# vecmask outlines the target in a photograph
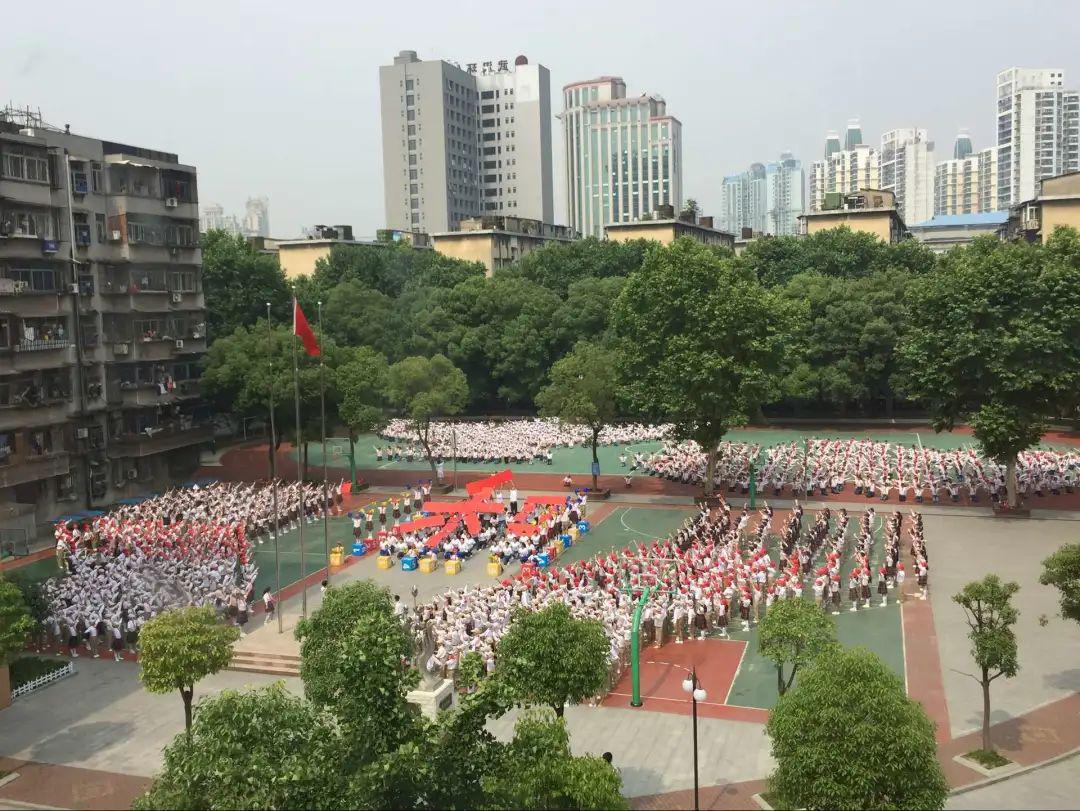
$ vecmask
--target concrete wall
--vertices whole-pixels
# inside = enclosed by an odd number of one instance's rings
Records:
[[[1055,228],[1067,226],[1080,229],[1080,199],[1073,200],[1045,201],[1041,202],[1041,229],[1042,241],[1045,242],[1052,234]]]
[[[839,211],[823,215],[818,214],[806,218],[808,235],[845,225],[853,230],[869,233],[888,243],[891,239],[891,216],[888,212],[872,213],[863,213],[856,211]]]
[[[302,245],[280,245],[278,255],[280,265],[287,278],[295,278],[301,275],[311,275],[314,271],[316,262],[321,258],[329,257],[331,246],[327,244],[318,244]]]
[[[432,235],[433,249],[443,255],[460,260],[479,262],[484,265],[488,276],[493,273],[493,243],[494,235],[489,232],[457,232],[453,233]]]

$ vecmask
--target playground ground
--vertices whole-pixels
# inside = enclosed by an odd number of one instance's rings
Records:
[[[760,444],[763,448],[794,442],[802,442],[809,438],[864,439],[945,450],[973,446],[974,440],[970,433],[960,431],[936,433],[931,429],[915,430],[853,430],[765,428],[742,428],[733,430],[725,436],[725,441]],[[591,469],[591,451],[589,447],[577,446],[572,448],[558,448],[553,451],[553,461],[550,466],[540,461],[529,463],[496,463],[458,462],[459,470],[494,472],[508,468],[515,472],[587,475]],[[364,434],[356,441],[354,450],[357,470],[414,470],[421,474],[418,478],[430,478],[430,467],[424,459],[394,461],[376,457],[375,447],[384,448],[394,443],[372,434]],[[616,446],[602,446],[597,449],[601,471],[606,474],[616,474],[622,470],[617,457],[623,452],[632,457],[635,452],[651,453],[662,448],[662,442],[642,442]],[[347,438],[335,437],[327,439],[328,466],[349,469],[349,444]],[[321,466],[323,458],[321,442],[312,442],[309,446],[309,466]],[[1041,447],[1063,448],[1069,446],[1056,435],[1048,435]],[[446,462],[447,476],[453,472],[453,462]],[[296,462],[295,450],[290,457]]]

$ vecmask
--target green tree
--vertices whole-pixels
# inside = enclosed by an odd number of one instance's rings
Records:
[[[542,416],[556,418],[563,424],[586,427],[590,430],[593,467],[592,488],[598,490],[597,472],[599,464],[597,450],[600,433],[604,426],[613,422],[617,415],[617,392],[616,353],[597,344],[580,342],[572,352],[553,364],[550,373],[550,383],[538,394],[536,401]]]
[[[939,269],[918,279],[911,287],[908,305],[909,325],[899,349],[908,391],[928,404],[935,430],[951,430],[958,421],[968,419],[983,453],[1005,465],[1008,505],[1017,506],[1016,467],[1018,454],[1039,441],[1045,420],[1073,405],[1080,382],[1080,236],[1072,229],[1057,229],[1045,245],[999,242],[991,238],[977,240],[967,247],[953,251]]]
[[[569,242],[550,242],[538,250],[528,254],[512,266],[496,271],[495,276],[517,276],[535,282],[559,296],[565,295],[572,283],[588,278],[628,277],[640,267],[647,251],[653,243],[648,240],[638,240],[623,242],[600,240],[592,236]]]
[[[695,219],[701,213],[701,208],[697,201],[693,198],[687,198],[680,213],[684,217],[691,217]]]
[[[775,292],[764,289],[742,263],[686,238],[665,247],[653,247],[639,272],[630,277],[614,306],[613,324],[620,341],[620,373],[627,401],[654,421],[673,423],[677,439],[695,439],[708,456],[704,492],[712,494],[718,443],[731,427],[744,424],[778,393],[785,351],[798,320],[798,308]]]
[[[1066,544],[1043,561],[1043,571],[1040,577],[1040,584],[1056,587],[1060,593],[1060,605],[1061,613],[1064,618],[1080,622],[1080,544]]]
[[[27,637],[34,631],[35,626],[22,592],[18,585],[0,577],[0,664],[6,665],[10,660],[11,656],[25,648]]]
[[[776,669],[778,693],[781,697],[791,688],[800,669],[805,669],[819,656],[837,644],[835,625],[830,617],[817,606],[807,600],[797,599],[783,599],[775,602],[767,611],[759,626],[759,653],[774,664]],[[785,671],[789,666],[790,670],[785,677]]]
[[[330,289],[325,300],[324,322],[327,333],[340,345],[354,347],[371,347],[382,353],[389,352],[400,338],[394,300],[380,291],[365,287],[359,281],[347,280]]]
[[[298,623],[295,634],[300,643],[301,676],[307,698],[317,706],[334,713],[343,727],[347,750],[345,759],[350,768],[358,768],[410,741],[415,742],[419,736],[418,719],[406,703],[406,693],[418,684],[418,673],[408,665],[412,642],[399,619],[393,613],[393,602],[388,591],[364,580],[327,590],[320,608]]]
[[[578,703],[600,692],[608,675],[608,640],[599,621],[574,618],[565,604],[555,603],[538,612],[520,611],[514,618],[509,629],[499,642],[496,675],[521,701],[549,705],[561,719],[566,703]]]
[[[271,385],[278,447],[285,436],[296,435],[294,395],[293,348],[300,341],[292,335],[291,327],[278,327],[269,332],[265,320],[250,328],[240,327],[233,334],[215,340],[207,352],[202,379],[203,394],[224,412],[268,420]],[[302,350],[297,349],[302,413],[308,417],[302,434],[309,439],[320,435],[320,372],[317,363],[309,360]],[[333,414],[338,402],[335,369],[352,357],[351,350],[339,347],[325,336],[319,340],[327,370],[327,413]],[[276,447],[270,450],[270,463],[273,470]],[[303,453],[305,470],[307,466],[306,441]]]
[[[424,450],[431,469],[433,479],[437,478],[435,461],[431,448],[430,428],[433,422],[460,413],[468,399],[468,384],[462,371],[443,355],[436,355],[432,358],[416,357],[406,358],[393,365],[389,370],[386,393],[391,404],[403,411]]]
[[[460,658],[456,672],[456,687],[463,692],[470,692],[477,688],[486,675],[485,661],[479,652],[470,650]]]
[[[484,783],[491,798],[491,807],[526,809],[624,809],[628,807],[621,793],[621,778],[613,766],[598,756],[572,756],[564,718],[552,716],[548,710],[528,710],[515,723],[515,735],[507,748],[500,768],[492,769]]]
[[[232,659],[233,645],[240,635],[236,627],[222,624],[211,607],[189,607],[166,612],[147,621],[140,631],[140,678],[147,690],[153,693],[168,693],[178,689],[183,700],[186,729],[190,732],[192,725],[192,701],[196,682],[225,668]]]
[[[230,335],[239,327],[249,327],[267,316],[266,305],[270,302],[272,317],[279,323],[290,319],[290,295],[284,274],[275,256],[259,253],[244,237],[231,235],[221,230],[211,230],[202,236],[202,285],[206,300],[212,304],[206,311],[208,334],[212,338]]]
[[[835,647],[818,657],[801,675],[798,684],[779,699],[766,724],[777,766],[769,781],[769,791],[793,808],[882,809],[942,809],[949,789],[937,760],[934,726],[919,704],[906,696],[903,683],[876,655],[862,648],[848,649]]]
[[[280,682],[247,693],[228,690],[200,702],[189,734],[177,736],[164,751],[164,766],[147,793],[134,803],[136,809],[215,809],[348,808],[345,798],[348,780],[339,763],[342,741],[332,717],[301,698],[291,695]]]
[[[342,424],[347,428],[349,440],[351,482],[356,483],[355,442],[360,434],[377,431],[385,423],[385,394],[388,365],[385,357],[371,348],[361,347],[354,351],[348,360],[335,370],[335,387],[339,394],[338,416]]]
[[[995,575],[988,575],[982,580],[969,583],[952,599],[965,610],[972,646],[971,653],[979,671],[979,676],[971,676],[981,685],[983,701],[982,750],[993,751],[990,738],[990,688],[993,681],[1002,676],[1012,678],[1018,671],[1017,643],[1013,629],[1019,613],[1010,602],[1020,587],[1014,582],[1003,582]]]
[[[611,344],[610,323],[612,304],[618,297],[625,283],[625,277],[614,276],[602,278],[589,277],[570,283],[565,299],[561,303],[555,319],[560,329],[559,346],[572,346],[580,340],[592,341],[606,345]]]

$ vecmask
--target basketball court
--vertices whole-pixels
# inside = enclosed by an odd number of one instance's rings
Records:
[[[692,669],[696,672],[700,686],[706,691],[706,701],[697,703],[700,717],[763,723],[768,719],[767,711],[759,708],[737,706],[729,703],[731,690],[743,660],[747,645],[745,641],[707,639],[686,641],[683,645],[670,642],[661,647],[647,647],[640,652],[640,680],[641,710],[689,715],[692,709],[692,699],[684,690],[682,684]],[[632,673],[628,667],[621,679],[603,701],[601,706],[624,708],[631,707],[632,691]]]

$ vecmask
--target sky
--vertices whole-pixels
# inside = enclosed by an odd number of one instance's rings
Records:
[[[0,104],[39,107],[46,121],[85,135],[177,153],[198,168],[200,204],[217,203],[240,215],[249,195],[269,197],[271,236],[294,237],[313,224],[352,224],[359,239],[384,225],[377,68],[403,49],[464,64],[526,55],[550,69],[553,113],[558,112],[563,84],[605,74],[622,75],[629,94],[660,93],[683,125],[684,195],[697,199],[704,213],[719,215],[722,177],[790,150],[807,165],[822,154],[825,133],[859,117],[866,142],[877,143],[883,130],[908,126],[926,127],[940,159],[949,158],[958,128],[969,129],[975,149],[994,144],[996,72],[1010,66],[1063,68],[1066,85],[1080,88],[1080,3],[1070,0],[1034,3],[999,0],[968,2],[729,2],[674,4],[642,0],[528,3],[415,0],[387,3],[306,0],[302,3],[188,0],[182,3],[151,0],[90,14],[84,2],[53,0],[41,25],[4,26],[0,33]],[[554,180],[557,222],[566,223],[561,127],[553,120]]]

